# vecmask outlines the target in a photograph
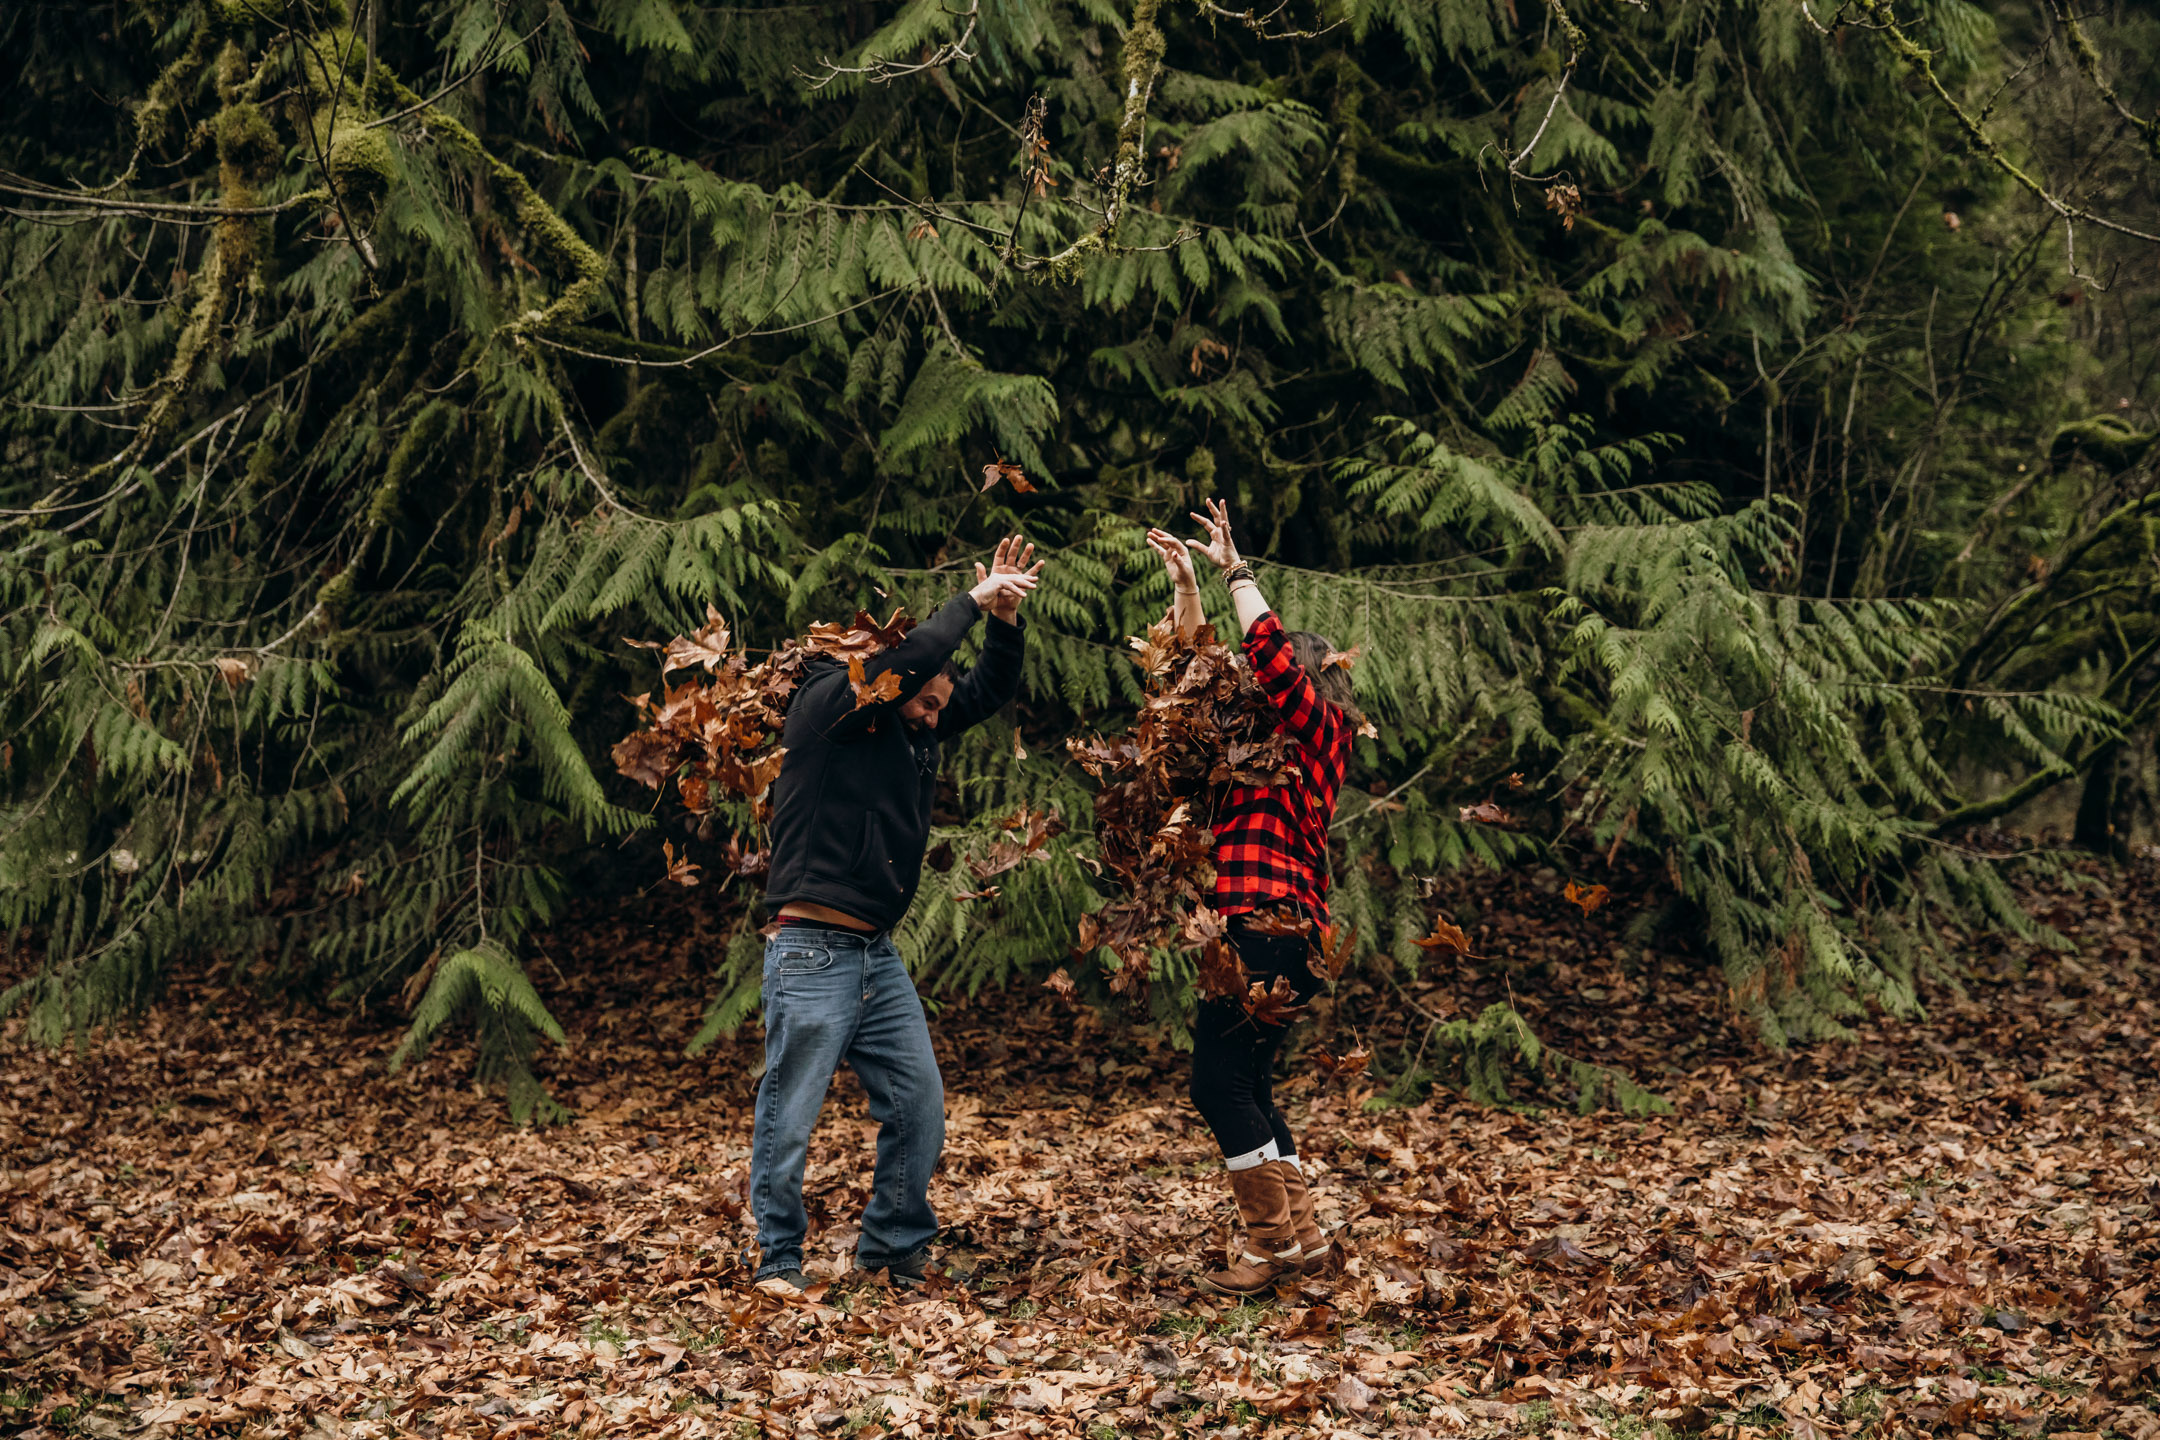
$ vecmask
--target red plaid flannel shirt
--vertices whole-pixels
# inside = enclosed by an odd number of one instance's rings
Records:
[[[1293,737],[1301,776],[1282,786],[1233,786],[1218,808],[1214,824],[1215,907],[1225,913],[1248,912],[1282,900],[1294,901],[1321,923],[1326,923],[1329,867],[1327,831],[1352,751],[1354,729],[1344,710],[1318,696],[1312,680],[1294,658],[1285,630],[1272,612],[1259,617],[1242,643],[1253,677],[1279,709],[1281,728]]]

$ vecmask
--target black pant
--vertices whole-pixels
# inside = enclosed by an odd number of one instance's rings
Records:
[[[1272,1095],[1272,1066],[1288,1027],[1257,1024],[1235,999],[1206,999],[1200,1003],[1194,1025],[1193,1067],[1189,1089],[1191,1099],[1226,1157],[1250,1153],[1274,1139],[1282,1155],[1295,1154],[1295,1141]],[[1270,986],[1276,976],[1286,977],[1302,1002],[1309,1001],[1321,986],[1309,967],[1310,941],[1307,936],[1254,934],[1240,916],[1232,922],[1231,937],[1253,983]]]

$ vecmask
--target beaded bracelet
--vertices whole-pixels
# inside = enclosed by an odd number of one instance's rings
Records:
[[[1255,574],[1250,564],[1242,561],[1225,572],[1225,578],[1226,584],[1234,584],[1241,580],[1257,583]]]

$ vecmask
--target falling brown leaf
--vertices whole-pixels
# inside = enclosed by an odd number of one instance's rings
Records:
[[[1322,661],[1322,670],[1340,669],[1346,671],[1352,669],[1361,657],[1364,648],[1361,644],[1342,650],[1331,650]]]
[[[929,218],[920,218],[905,232],[909,240],[920,240],[928,238],[936,238],[939,233],[934,223]]]
[[[237,690],[251,678],[255,669],[253,659],[222,655],[213,662],[221,679],[233,690]],[[134,683],[131,676],[130,683]]]
[[[1445,919],[1435,918],[1431,935],[1413,941],[1420,949],[1447,949],[1466,957],[1472,956],[1467,934],[1459,927]]]
[[[847,663],[850,683],[858,708],[873,704],[886,703],[898,698],[901,686],[900,677],[896,671],[889,669],[882,671],[872,680],[866,679],[864,656],[850,655]]]
[[[999,459],[982,468],[982,488],[986,491],[992,488],[1000,481],[1008,483],[1017,494],[1034,493],[1035,486],[1027,480],[1021,467],[1016,463]]]
[[[1465,823],[1507,824],[1510,819],[1509,814],[1493,802],[1489,800],[1473,805],[1459,807],[1459,819]]]
[[[1256,1024],[1264,1026],[1284,1026],[1303,1013],[1303,1007],[1288,979],[1277,974],[1270,985],[1264,986],[1257,983],[1250,985],[1243,999],[1243,1008]]]
[[[666,879],[686,887],[695,886],[700,883],[697,874],[701,867],[690,861],[686,852],[680,859],[676,855],[671,841],[663,841],[663,847],[666,869]]]

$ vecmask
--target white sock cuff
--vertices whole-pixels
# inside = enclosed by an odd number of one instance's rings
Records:
[[[1231,1172],[1237,1172],[1257,1167],[1269,1161],[1281,1158],[1277,1142],[1271,1138],[1263,1146],[1240,1155],[1225,1157],[1225,1168]]]

